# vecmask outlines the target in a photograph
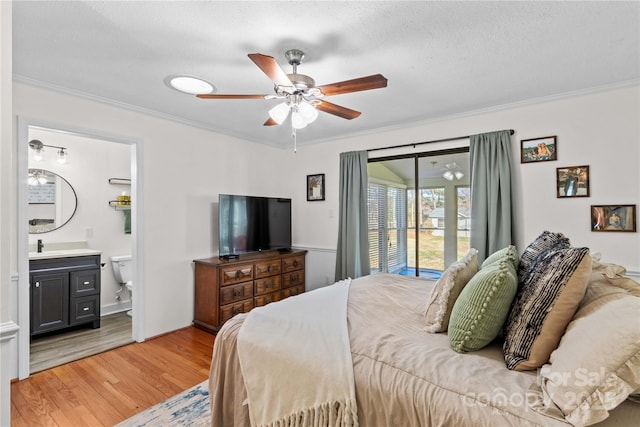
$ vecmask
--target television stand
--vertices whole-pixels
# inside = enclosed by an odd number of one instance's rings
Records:
[[[254,308],[305,292],[305,262],[306,250],[293,249],[287,252],[272,250],[249,254],[242,254],[238,259],[223,259],[222,257],[194,260],[195,267],[194,282],[195,287],[194,304],[194,326],[215,334],[228,319],[239,313],[247,312]]]

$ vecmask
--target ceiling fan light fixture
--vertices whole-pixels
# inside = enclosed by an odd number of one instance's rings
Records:
[[[165,83],[171,88],[184,93],[192,95],[203,94],[208,94],[215,93],[216,89],[214,85],[200,78],[191,76],[181,75],[173,75],[165,78]]]
[[[318,113],[317,109],[307,102],[303,102],[299,104],[298,110],[303,119],[307,122],[307,124],[314,122],[318,118]]]
[[[292,125],[294,129],[301,129],[307,126],[308,123],[300,112],[296,111],[293,111],[291,121],[292,119]]]
[[[281,124],[285,121],[289,113],[290,108],[287,103],[281,103],[269,110],[269,115],[276,123]]]
[[[451,181],[454,179],[454,173],[452,171],[448,170],[443,173],[443,177],[448,180]]]
[[[459,171],[455,171],[454,174],[456,178],[457,179],[459,180],[463,178],[464,177],[464,173],[463,172],[458,170]]]

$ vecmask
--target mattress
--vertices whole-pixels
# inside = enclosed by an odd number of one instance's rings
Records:
[[[389,274],[378,274],[352,280],[348,304],[348,325],[360,426],[416,426],[567,426],[568,424],[536,412],[527,406],[526,391],[536,378],[536,372],[517,372],[506,369],[500,341],[479,351],[463,354],[452,351],[446,334],[431,334],[424,331],[424,310],[434,282],[430,280]],[[250,426],[245,390],[237,354],[237,334],[247,314],[241,314],[227,321],[216,337],[209,381],[212,410],[212,426]],[[627,401],[611,413],[611,417],[599,425],[604,426],[620,426],[631,425],[630,420],[640,418],[640,405]],[[280,339],[276,333],[264,339]]]

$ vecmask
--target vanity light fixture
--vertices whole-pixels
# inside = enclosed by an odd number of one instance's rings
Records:
[[[183,93],[192,95],[203,94],[211,94],[217,92],[217,90],[214,85],[200,78],[186,75],[170,75],[164,79],[165,84],[171,88]]]
[[[66,147],[47,145],[38,140],[34,139],[29,142],[29,147],[34,151],[33,158],[34,161],[40,161],[43,159],[43,155],[44,147],[56,148],[58,156],[57,163],[63,164],[67,162],[68,150]]]

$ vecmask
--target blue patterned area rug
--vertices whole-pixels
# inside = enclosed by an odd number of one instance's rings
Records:
[[[174,426],[209,427],[211,423],[210,403],[208,389],[208,382],[205,381],[150,408],[116,425],[115,427],[159,427]]]

